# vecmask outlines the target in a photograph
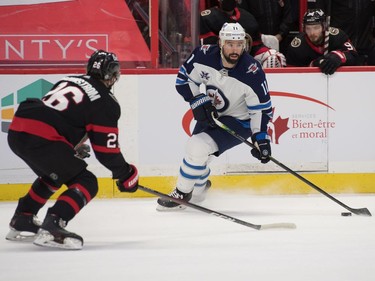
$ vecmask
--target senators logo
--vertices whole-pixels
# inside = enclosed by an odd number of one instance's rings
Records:
[[[207,9],[208,10],[205,10],[201,12],[201,16],[207,16],[211,14],[211,10]]]
[[[329,28],[329,33],[332,35],[338,35],[339,33],[339,29],[332,27]]]
[[[296,37],[292,40],[291,45],[291,46],[296,48],[300,46],[301,44],[301,39],[300,39]]]

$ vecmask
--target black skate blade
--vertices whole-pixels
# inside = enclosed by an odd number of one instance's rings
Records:
[[[166,212],[181,211],[186,209],[186,206],[180,205],[178,205],[174,207],[166,207],[159,204],[158,204],[156,208],[157,211],[162,212]]]

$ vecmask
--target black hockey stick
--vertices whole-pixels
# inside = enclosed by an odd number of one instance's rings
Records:
[[[329,198],[343,207],[353,213],[357,215],[370,216],[372,216],[369,210],[366,208],[355,209],[348,206],[332,196],[328,193],[317,186],[288,167],[271,156],[270,155],[270,160],[290,173],[308,185]],[[218,120],[218,119],[214,118],[216,124],[221,128],[230,134],[238,139],[252,148],[256,148],[253,144],[234,131]]]
[[[278,223],[258,225],[249,223],[245,221],[220,213],[189,202],[176,198],[172,197],[168,195],[144,186],[139,185],[138,188],[143,191],[157,196],[158,197],[169,200],[174,202],[206,213],[220,218],[224,219],[258,230],[273,229],[282,228],[295,229],[296,225],[293,223]]]

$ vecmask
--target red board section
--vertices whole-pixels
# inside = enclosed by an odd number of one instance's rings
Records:
[[[60,64],[67,65],[81,64],[86,61],[91,53],[97,49],[104,49],[116,53],[121,61],[129,64],[133,67],[142,66],[150,62],[150,51],[131,13],[124,0],[75,0],[77,1],[60,2],[43,4],[0,6],[0,16],[1,20],[0,31],[0,66],[9,66],[15,64],[30,65],[37,64],[56,65]]]

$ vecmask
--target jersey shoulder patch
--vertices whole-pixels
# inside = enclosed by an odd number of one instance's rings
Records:
[[[291,46],[295,48],[299,47],[301,44],[301,39],[297,37],[295,37],[291,42]]]
[[[339,29],[334,27],[329,27],[329,33],[332,35],[338,35],[339,33]]]
[[[206,9],[208,10],[205,10],[201,12],[201,16],[207,16],[211,14],[211,10],[210,9]]]
[[[202,45],[200,48],[200,51],[204,53],[205,54],[208,52],[211,46],[212,45],[207,44],[206,45]]]

